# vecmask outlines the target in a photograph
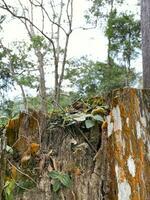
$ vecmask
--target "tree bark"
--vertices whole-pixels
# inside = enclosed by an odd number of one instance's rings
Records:
[[[113,93],[112,104],[111,102],[112,107],[110,115],[107,117],[108,127],[107,131],[108,137],[107,157],[108,161],[106,170],[107,172],[105,177],[107,177],[105,181],[104,188],[106,199],[131,200],[148,200],[150,196],[150,190],[149,188],[150,182],[148,178],[150,174],[149,166],[150,162],[149,151],[149,146],[150,138],[149,134],[150,128],[150,109],[149,105],[150,95],[150,90],[123,89],[117,90]]]
[[[146,88],[150,88],[150,1],[148,0],[141,0],[141,20],[142,38],[142,48],[143,66],[143,87]]]
[[[22,86],[19,82],[18,84],[20,87],[22,95],[24,108],[26,111],[28,109],[28,105],[26,95],[24,90],[23,85]]]
[[[98,126],[86,132],[79,131],[78,125],[73,125],[70,127],[57,127],[50,129],[48,127],[46,133],[42,137],[42,147],[45,151],[40,159],[44,163],[36,182],[38,182],[38,188],[33,188],[33,190],[27,191],[21,196],[17,195],[16,200],[29,200],[34,198],[36,200],[53,200],[57,199],[62,200],[64,199],[69,200],[149,200],[150,194],[150,179],[149,181],[150,171],[149,167],[150,163],[150,134],[150,90],[126,89],[115,90],[108,99],[111,110],[109,114],[106,118],[105,126],[99,127]],[[48,176],[48,171],[55,170],[70,174],[72,181],[70,188],[63,188],[57,193],[53,192],[52,187],[52,182]],[[30,141],[36,141],[37,123],[35,119],[37,115],[30,117],[30,122],[27,119],[26,113],[19,121],[21,126],[25,126],[19,129],[20,134],[25,133],[28,139],[30,136]],[[51,122],[47,121],[47,126]],[[36,165],[34,169],[39,169]],[[49,154],[48,152],[53,152]]]
[[[46,91],[45,79],[44,64],[44,57],[42,53],[41,54],[40,50],[36,50],[35,48],[35,53],[37,57],[38,61],[38,69],[40,74],[39,79],[39,85],[40,83],[39,91],[41,102],[41,111],[45,113],[45,115],[48,111],[47,106],[47,101],[46,96],[47,98]]]
[[[111,68],[112,64],[111,50],[111,38],[109,35],[107,39],[108,39],[108,44],[107,57],[108,64]],[[109,20],[112,14],[114,6],[114,0],[111,0],[109,4],[110,4],[110,9],[107,21]]]

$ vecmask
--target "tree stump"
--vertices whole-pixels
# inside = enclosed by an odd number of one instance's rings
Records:
[[[44,165],[42,166],[40,174],[37,180],[38,184],[38,187],[32,190],[24,192],[23,195],[16,195],[16,200],[28,200],[32,199],[39,200],[92,200],[150,200],[150,114],[150,90],[139,90],[128,88],[123,89],[115,90],[108,99],[110,106],[110,113],[106,118],[106,120],[102,127],[97,127],[81,134],[77,126],[76,127],[67,127],[65,128],[57,127],[51,130],[47,129],[46,133],[42,137],[41,143],[42,142],[47,153],[52,151],[54,153],[42,155],[41,160],[44,159]],[[52,182],[48,176],[48,170],[55,170],[69,174],[72,180],[72,183],[69,188],[63,188],[57,193],[54,192],[52,188]],[[37,127],[35,127],[35,131],[37,131]]]
[[[150,153],[149,155],[150,149],[150,90],[123,89],[113,91],[111,114],[107,117],[108,128],[107,129],[107,160],[106,169],[104,177],[104,199],[121,200],[146,200],[150,199]]]

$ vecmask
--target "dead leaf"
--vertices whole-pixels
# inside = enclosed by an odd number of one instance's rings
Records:
[[[31,147],[29,146],[27,150],[23,153],[21,160],[21,164],[26,163],[29,159],[30,161],[31,155]]]
[[[81,174],[81,170],[79,168],[75,168],[77,169],[74,169],[74,173],[76,176],[80,176]]]
[[[106,111],[104,108],[100,107],[97,108],[92,111],[92,115],[99,115],[97,114],[102,115],[103,115],[107,112]]]
[[[31,143],[30,148],[31,146],[31,153],[32,155],[37,153],[40,147],[40,145],[36,143]]]
[[[103,129],[101,130],[107,129],[108,125],[107,121],[104,121],[101,127]]]
[[[21,164],[26,163],[29,159],[30,161],[31,156],[30,151],[29,153],[28,151],[24,153],[21,159]]]
[[[11,175],[13,179],[16,179],[17,175],[17,171],[15,166],[13,165],[11,169]]]

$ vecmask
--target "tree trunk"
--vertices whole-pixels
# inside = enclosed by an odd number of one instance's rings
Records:
[[[35,49],[38,60],[38,68],[40,75],[39,80],[40,88],[39,86],[39,91],[41,102],[41,111],[45,113],[46,114],[48,112],[47,107],[46,91],[45,80],[44,65],[43,58],[44,60],[42,53],[41,54],[40,50],[36,50]]]
[[[79,128],[78,124],[63,128],[58,126],[51,128],[52,124],[47,120],[47,131],[42,137],[42,147],[45,151],[40,158],[40,163],[43,163],[40,173],[36,180],[38,187],[26,192],[22,195],[17,195],[16,200],[29,200],[34,198],[36,200],[53,200],[57,199],[62,200],[66,199],[67,200],[149,200],[150,194],[150,167],[149,169],[150,161],[150,134],[150,90],[121,89],[114,91],[108,100],[110,105],[111,111],[102,127],[94,126],[96,127],[83,133]],[[63,188],[58,192],[54,192],[52,188],[53,183],[48,176],[48,171],[52,170],[56,170],[69,174],[72,180],[72,183],[69,188]],[[27,138],[30,138],[32,142],[35,142],[36,134],[38,130],[36,126],[36,115],[27,120],[26,114],[24,114],[25,119],[22,117],[19,121],[21,127],[19,129],[20,134],[25,133]],[[38,170],[38,166],[34,166],[34,169]],[[38,158],[35,163],[38,163]],[[23,126],[26,128],[21,128]],[[11,129],[11,134],[13,133]],[[32,139],[34,135],[34,140]]]
[[[150,88],[150,1],[148,0],[141,0],[141,20],[142,38],[142,48],[143,66],[143,87],[146,88]]]
[[[107,57],[107,61],[109,66],[111,67],[112,65],[111,48],[111,39],[110,34],[107,39],[108,39],[108,44]],[[108,3],[110,4],[110,9],[107,21],[109,21],[110,17],[112,17],[111,14],[112,16],[114,5],[114,0],[112,0]]]
[[[107,118],[108,126],[107,134],[108,132],[107,155],[108,162],[106,170],[106,179],[104,183],[104,188],[106,199],[131,200],[148,200],[150,196],[150,182],[148,178],[150,175],[149,165],[150,163],[149,151],[150,145],[149,147],[150,138],[149,134],[150,128],[150,109],[149,105],[150,97],[150,90],[121,89],[123,90],[118,90],[113,93],[112,109],[110,114]]]
[[[22,95],[24,108],[26,111],[28,109],[28,105],[26,95],[24,90],[23,85],[22,86],[19,82],[18,84],[20,87]]]
[[[57,96],[57,101],[59,104],[60,98],[61,89],[62,83],[64,78],[65,68],[67,57],[68,46],[70,34],[68,34],[67,36],[66,34],[66,39],[64,51],[63,59],[61,73],[59,77],[58,85]]]
[[[58,86],[59,88],[58,83],[59,78],[58,69],[58,61],[56,58],[55,67],[55,79],[54,92],[54,100],[55,100],[54,104],[56,108],[58,105],[59,100],[58,97]]]
[[[3,194],[4,187],[5,183],[6,169],[6,139],[4,131],[2,133],[1,131],[0,129],[0,134],[2,134],[0,137],[0,200],[4,199],[2,198]]]

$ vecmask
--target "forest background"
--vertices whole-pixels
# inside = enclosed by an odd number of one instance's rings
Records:
[[[37,0],[9,1],[1,0],[0,3],[1,14],[0,19],[1,30],[0,49],[0,79],[1,106],[0,110],[2,117],[1,123],[7,118],[11,118],[17,115],[20,110],[33,109],[39,109],[46,113],[54,109],[66,106],[77,99],[83,97],[88,97],[105,94],[113,89],[121,87],[142,87],[141,68],[141,43],[140,18],[140,6],[138,1],[118,0],[97,0],[93,1],[89,0],[81,1],[65,0],[49,1]]]

